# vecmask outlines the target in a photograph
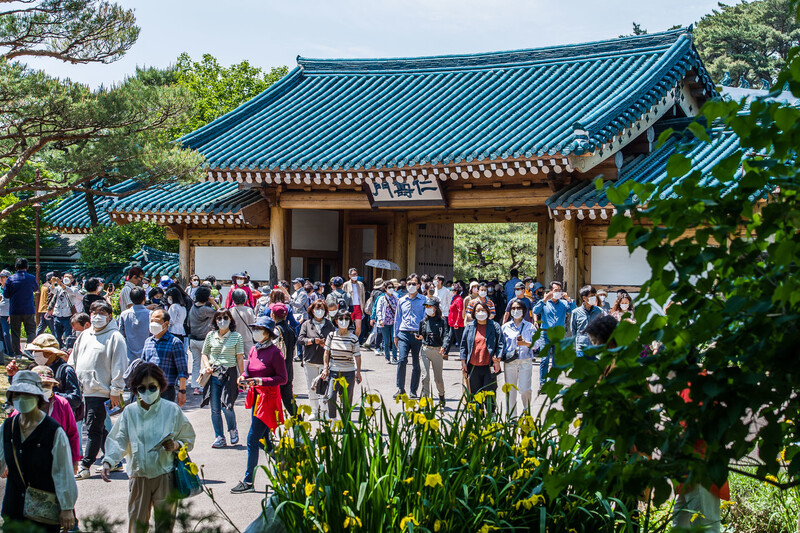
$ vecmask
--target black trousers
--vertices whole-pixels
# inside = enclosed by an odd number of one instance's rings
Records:
[[[101,449],[104,449],[105,441],[108,433],[105,427],[105,421],[107,414],[104,403],[109,399],[100,397],[84,397],[85,407],[85,418],[84,422],[87,428],[87,441],[84,456],[80,464],[86,468],[90,468],[94,463]]]
[[[297,412],[297,407],[294,399],[292,382],[293,380],[293,360],[290,354],[285,357],[286,370],[288,379],[286,384],[280,386],[280,393],[283,405],[290,416],[295,416]]]
[[[468,363],[467,367],[470,390],[470,395],[473,396],[478,392],[483,391],[489,391],[496,392],[497,388],[497,378],[496,374],[492,373],[492,365],[480,366],[475,366]],[[491,397],[487,399],[486,404],[494,411],[494,398]]]
[[[20,356],[22,353],[20,344],[21,336],[21,325],[24,324],[26,333],[26,340],[29,344],[35,338],[36,332],[36,325],[35,314],[12,314],[10,317],[10,328],[12,347],[15,356]]]

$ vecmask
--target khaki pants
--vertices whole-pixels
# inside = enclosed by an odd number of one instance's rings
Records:
[[[422,385],[421,396],[432,397],[431,376],[431,371],[433,372],[433,376],[439,396],[445,396],[445,388],[443,378],[443,358],[440,352],[441,347],[434,347],[423,345],[421,353],[422,375],[421,381]]]
[[[129,481],[129,501],[128,505],[129,517],[129,533],[145,532],[149,530],[149,523],[152,509],[156,507],[155,518],[156,525],[155,530],[160,532],[171,531],[173,527],[177,508],[177,501],[167,501],[173,489],[173,473],[171,472],[151,479],[143,477],[132,477]]]
[[[202,360],[201,358],[204,341],[201,340],[189,339],[189,349],[192,355],[191,378],[191,386],[194,388],[199,388],[199,384],[198,381],[200,373]]]
[[[306,377],[309,399],[312,409],[312,414],[318,418],[321,418],[320,405],[320,398],[312,386],[312,383],[321,372],[323,368],[323,364],[317,364],[306,362],[304,362],[304,368]]]
[[[524,410],[529,409],[532,395],[532,378],[533,364],[531,359],[517,359],[504,365],[504,371],[505,383],[514,384],[518,389],[521,396],[521,408],[520,416],[523,414]],[[508,393],[507,402],[509,415],[514,415],[517,403],[517,389],[511,388]]]

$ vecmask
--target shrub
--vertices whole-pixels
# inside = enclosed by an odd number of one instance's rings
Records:
[[[281,429],[273,459],[276,464],[263,467],[275,492],[271,501],[276,515],[289,531],[337,531],[349,529],[365,531],[514,531],[621,531],[631,527],[629,508],[621,500],[583,491],[579,485],[549,492],[547,480],[580,469],[587,454],[575,442],[558,441],[556,432],[529,415],[516,418],[494,416],[486,406],[494,401],[493,395],[478,393],[473,401],[461,404],[452,416],[442,417],[442,408],[426,398],[416,401],[403,396],[394,401],[404,403],[404,412],[392,415],[377,395],[365,394],[352,422],[353,407],[340,409],[341,420],[323,423],[312,438],[310,424],[293,418],[286,421],[285,429],[293,428],[292,435]]]

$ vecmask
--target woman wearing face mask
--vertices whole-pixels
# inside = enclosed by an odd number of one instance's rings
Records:
[[[445,390],[443,378],[443,358],[445,339],[445,323],[442,317],[438,298],[428,298],[424,304],[425,316],[420,323],[419,331],[417,338],[422,341],[421,358],[422,373],[421,380],[422,389],[420,395],[432,398],[431,375],[431,366],[433,371],[433,380],[436,385],[440,402],[445,403]]]
[[[230,493],[237,494],[254,492],[254,476],[261,449],[265,448],[269,452],[272,448],[271,433],[284,421],[280,388],[288,379],[284,355],[274,342],[277,336],[275,320],[268,317],[259,317],[249,326],[257,343],[248,355],[247,367],[238,380],[239,385],[248,388],[245,409],[252,409],[250,430],[247,439],[247,465],[243,480],[232,489]],[[262,440],[266,441],[266,447],[261,444]]]
[[[624,314],[629,312],[628,320],[633,321],[633,317],[634,307],[630,296],[627,292],[622,296],[617,298],[609,314],[619,321],[621,321]]]
[[[247,275],[243,272],[239,272],[232,277],[232,289],[229,291],[226,299],[225,308],[230,308],[235,305],[232,300],[233,291],[236,289],[244,290],[247,295],[246,305],[249,307],[254,308],[256,304],[256,301],[251,288],[247,283]]]
[[[319,398],[311,383],[322,371],[324,363],[325,340],[335,329],[333,323],[327,318],[328,310],[324,300],[317,300],[308,307],[309,319],[302,324],[297,343],[304,345],[303,356],[303,364],[307,381],[309,399],[312,407],[312,414],[308,420],[318,420],[321,416]]]
[[[190,279],[190,284],[186,287],[185,292],[189,296],[191,300],[194,300],[195,294],[200,285],[200,279],[198,275],[193,275]]]
[[[528,311],[523,299],[514,298],[511,302],[510,311],[511,320],[505,323],[502,328],[504,339],[504,372],[505,382],[514,385],[508,393],[508,415],[515,415],[517,391],[521,394],[522,406],[521,404],[520,416],[529,407],[532,394],[532,356],[531,349],[532,341],[535,331],[533,324],[525,319],[525,315]]]
[[[127,457],[126,469],[129,479],[129,498],[128,503],[129,533],[148,528],[152,507],[161,510],[155,513],[156,531],[172,531],[178,502],[170,497],[174,489],[173,461],[175,452],[185,445],[191,451],[195,441],[195,431],[179,406],[173,402],[160,400],[160,394],[168,386],[163,372],[156,364],[142,363],[134,370],[130,380],[131,388],[137,392],[137,401],[127,406],[115,423],[107,438],[101,474],[104,481],[111,482],[109,476],[112,469],[123,457]]]
[[[41,379],[34,371],[19,371],[7,392],[7,399],[12,403],[19,414],[10,417],[0,425],[0,434],[3,440],[0,449],[0,471],[9,470],[2,507],[2,514],[6,524],[16,522],[37,527],[44,531],[56,533],[62,529],[71,530],[75,524],[74,506],[78,495],[76,482],[73,476],[72,459],[69,440],[65,432],[56,420],[45,414],[46,401]],[[51,525],[34,522],[24,517],[25,491],[29,487],[55,494],[60,510],[58,517],[60,525]]]
[[[466,325],[460,349],[460,357],[462,364],[462,371],[467,379],[469,388],[468,392],[471,396],[480,391],[490,391],[495,392],[497,387],[497,375],[500,370],[500,362],[504,352],[503,334],[500,325],[489,319],[489,308],[485,303],[477,302],[474,308],[475,320]],[[494,400],[490,397],[490,409],[494,410]]]
[[[170,316],[169,332],[183,342],[186,336],[184,324],[187,314],[186,308],[184,304],[183,295],[180,289],[175,286],[171,286],[166,292],[166,298],[167,310]]]
[[[229,309],[236,326],[234,329],[242,334],[244,346],[244,353],[248,355],[256,342],[248,328],[249,324],[255,322],[255,317],[253,309],[245,305],[247,297],[246,292],[240,289],[235,289],[232,299],[235,305]]]
[[[233,408],[238,395],[237,379],[244,371],[244,346],[242,337],[236,330],[236,325],[228,308],[216,312],[212,321],[212,329],[207,335],[201,352],[203,373],[212,375],[204,388],[201,408],[210,402],[212,424],[215,434],[215,439],[211,448],[222,448],[227,445],[223,429],[221,413],[224,413],[232,445],[238,444],[239,440],[235,414]]]
[[[375,312],[377,325],[380,329],[383,341],[384,356],[387,364],[397,364],[398,359],[397,352],[397,347],[393,341],[393,331],[398,301],[395,291],[395,284],[391,281],[386,281],[383,285],[383,289],[384,295],[378,299]]]
[[[472,320],[468,315],[467,307],[474,301],[478,299],[479,285],[478,281],[471,281],[469,287],[469,292],[467,296],[463,300],[463,316],[465,324]]]
[[[493,320],[495,316],[495,306],[491,299],[488,296],[488,291],[487,284],[483,282],[478,285],[477,298],[472,298],[467,305],[465,321],[468,322],[472,321],[475,317],[474,312],[474,308],[477,303],[481,303],[485,305],[489,312],[489,319]]]
[[[443,357],[446,361],[451,345],[459,347],[461,342],[464,326],[464,301],[462,295],[464,288],[462,282],[458,281],[452,285],[452,297],[448,316],[449,332],[444,347]]]
[[[164,298],[164,291],[159,287],[151,288],[148,294],[148,299],[146,302],[146,307],[151,310],[152,310],[158,307],[162,307],[167,302],[162,302]]]
[[[336,418],[336,403],[337,395],[344,395],[344,390],[340,383],[335,380],[343,377],[347,385],[347,400],[352,403],[355,392],[353,383],[361,383],[361,357],[358,339],[355,334],[350,332],[351,316],[349,312],[343,310],[338,312],[335,319],[337,330],[330,333],[326,340],[324,351],[324,365],[322,375],[324,379],[329,380],[327,399],[328,411],[328,418],[332,420]],[[345,405],[343,409],[348,410],[349,405]]]

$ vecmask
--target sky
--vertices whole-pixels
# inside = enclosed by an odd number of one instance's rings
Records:
[[[195,60],[209,52],[225,66],[245,60],[262,68],[285,65],[295,68],[297,56],[320,58],[367,57],[400,57],[512,50],[607,39],[630,33],[633,20],[651,32],[666,30],[672,26],[693,24],[717,6],[717,0],[673,0],[669,2],[648,0],[427,0],[116,0],[122,6],[134,9],[141,32],[139,39],[123,59],[108,65],[67,65],[51,59],[27,60],[31,66],[43,68],[52,75],[69,78],[95,87],[121,81],[139,66],[167,67],[184,51]]]

